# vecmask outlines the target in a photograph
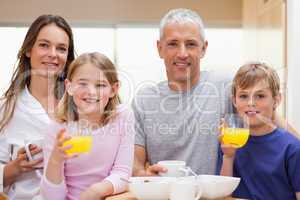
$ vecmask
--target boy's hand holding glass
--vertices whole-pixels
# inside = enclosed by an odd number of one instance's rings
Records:
[[[221,144],[238,148],[242,147],[246,144],[249,137],[249,129],[247,121],[243,119],[236,114],[227,114],[223,120],[223,121],[221,129]]]

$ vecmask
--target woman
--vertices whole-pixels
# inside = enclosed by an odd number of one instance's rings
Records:
[[[60,16],[48,15],[41,15],[31,25],[26,35],[18,55],[18,64],[16,69],[13,74],[11,84],[0,101],[0,192],[7,192],[10,200],[22,199],[23,200],[32,199],[39,191],[40,178],[37,173],[37,167],[42,163],[42,158],[34,160],[29,160],[24,147],[25,143],[31,143],[34,145],[29,145],[29,153],[33,156],[41,153],[41,147],[34,144],[43,139],[44,128],[49,124],[54,109],[64,89],[63,82],[69,65],[74,59],[74,52],[73,35],[70,27],[66,21]]]

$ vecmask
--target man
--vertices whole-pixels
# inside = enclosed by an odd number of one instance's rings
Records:
[[[156,163],[162,160],[184,160],[191,169],[198,174],[214,174],[217,160],[218,140],[218,128],[220,124],[220,119],[228,112],[233,112],[230,96],[230,84],[234,73],[227,74],[223,72],[210,72],[200,71],[200,61],[205,55],[208,43],[205,39],[204,27],[200,16],[196,13],[187,9],[176,9],[168,12],[162,19],[160,25],[160,38],[157,44],[159,55],[164,61],[168,80],[155,86],[146,87],[138,92],[133,103],[133,107],[137,123],[136,127],[135,156],[133,176],[145,176],[158,175],[159,172],[164,172],[166,169]],[[147,162],[150,167],[145,167]]]
[[[230,107],[229,96],[226,92],[231,79],[212,72],[200,72],[200,61],[204,56],[209,42],[205,41],[204,27],[201,19],[195,12],[185,9],[178,9],[169,11],[162,19],[160,25],[160,40],[156,42],[160,57],[164,60],[168,81],[160,83],[154,87],[148,87],[140,91],[137,95],[133,105],[137,123],[137,130],[135,152],[134,175],[138,176],[155,175],[160,172],[164,171],[163,167],[156,164],[159,160],[183,160],[197,173],[213,174],[215,170],[218,141],[217,138],[217,131],[221,118]],[[150,166],[145,170],[145,162],[149,162]]]

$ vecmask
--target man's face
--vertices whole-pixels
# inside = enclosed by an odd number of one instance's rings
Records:
[[[197,82],[199,78],[200,70],[200,60],[205,54],[207,46],[207,42],[203,42],[200,38],[201,38],[199,28],[196,24],[192,23],[178,23],[174,22],[166,25],[163,31],[163,37],[157,42],[157,46],[160,57],[164,59],[168,80],[172,84],[181,84],[193,84],[190,86],[194,86]]]

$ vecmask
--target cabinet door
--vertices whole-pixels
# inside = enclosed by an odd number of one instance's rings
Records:
[[[244,0],[243,13],[243,23],[245,34],[245,56],[246,60],[256,60],[263,61],[273,66],[276,70],[280,77],[283,97],[279,112],[284,116],[286,107],[285,94],[287,70],[286,39],[286,5],[285,0]]]

